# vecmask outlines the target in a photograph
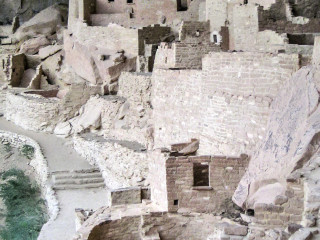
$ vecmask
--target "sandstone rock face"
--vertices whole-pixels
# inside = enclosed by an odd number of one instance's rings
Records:
[[[45,36],[38,36],[40,37],[33,38],[26,41],[21,45],[20,52],[18,53],[23,53],[32,55],[38,53],[40,48],[47,46],[51,43],[50,42]]]
[[[0,9],[0,22],[6,24],[11,23],[11,22],[16,15],[19,15],[20,21],[24,22],[27,21],[37,13],[55,3],[59,3],[68,4],[68,0],[24,0],[22,4],[22,0],[13,0],[9,1],[5,0],[1,0],[0,3],[1,8]]]
[[[67,20],[67,10],[64,6],[54,5],[42,11],[36,15],[31,19],[20,26],[14,35],[15,38],[19,41],[36,35],[40,35],[49,36],[58,31],[60,27],[66,24]]]
[[[247,172],[241,181],[234,195],[233,200],[240,206],[246,205],[248,199],[259,189],[251,187],[257,182],[268,179],[276,179],[279,183],[284,184],[285,180],[293,170],[301,168],[314,155],[318,148],[319,142],[318,133],[320,129],[320,108],[318,107],[319,95],[318,91],[319,87],[315,78],[316,70],[311,67],[304,67],[298,71],[286,85],[282,89],[272,104],[272,113],[269,122],[265,138],[258,150],[253,156]],[[281,195],[280,187],[277,194]],[[264,201],[269,201],[267,195]]]
[[[41,58],[42,59],[46,59],[48,57],[53,55],[58,52],[62,50],[63,46],[59,45],[52,45],[50,46],[49,46],[39,49],[39,55]]]

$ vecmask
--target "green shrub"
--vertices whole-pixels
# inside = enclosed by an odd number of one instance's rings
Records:
[[[46,222],[47,218],[44,201],[40,197],[40,190],[36,185],[31,183],[29,178],[20,170],[13,169],[3,173],[1,176],[0,192],[0,196],[3,200],[7,209],[5,217],[6,219],[6,225],[4,229],[0,231],[0,237],[4,240],[33,240],[37,239],[39,233],[44,223]]]
[[[10,143],[4,143],[3,146],[4,144],[4,148],[7,153],[11,152],[12,148]]]
[[[34,151],[35,151],[33,147],[29,145],[23,145],[21,149],[21,151],[22,155],[29,159],[32,159],[34,156]]]

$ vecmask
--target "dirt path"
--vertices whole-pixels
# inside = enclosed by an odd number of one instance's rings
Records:
[[[94,210],[107,205],[108,199],[107,190],[103,189],[80,189],[76,190],[60,190],[56,192],[60,206],[60,211],[56,220],[45,224],[38,239],[43,240],[71,240],[75,232],[75,208],[93,209]],[[0,130],[10,131],[19,134],[24,135],[37,141],[43,150],[43,153],[47,160],[50,172],[59,171],[68,171],[86,169],[92,168],[85,159],[78,155],[69,143],[64,139],[59,138],[52,134],[40,133],[25,130],[7,121],[3,118],[0,118]]]
[[[33,139],[38,142],[43,150],[43,154],[47,159],[50,171],[76,170],[92,168],[87,161],[77,154],[70,144],[64,139],[59,138],[52,134],[41,133],[25,130],[17,126],[1,117],[0,120],[0,129],[2,130],[9,131],[26,136]]]

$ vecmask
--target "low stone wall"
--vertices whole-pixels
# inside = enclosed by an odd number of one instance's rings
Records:
[[[58,115],[59,102],[59,98],[46,98],[39,95],[29,94],[23,93],[19,94],[7,92],[6,101],[6,106],[5,115],[6,119],[27,130],[39,131],[52,132],[54,128],[57,115]]]
[[[36,181],[40,186],[42,195],[46,202],[48,208],[48,212],[50,217],[50,220],[54,220],[57,216],[59,211],[59,204],[54,192],[54,191],[49,183],[48,175],[49,176],[48,164],[43,154],[40,146],[37,142],[32,139],[25,136],[10,132],[0,130],[0,138],[8,141],[12,145],[18,148],[22,148],[25,145],[31,145],[34,149],[34,156],[29,164],[35,169],[36,175]]]
[[[303,179],[300,179],[296,182],[288,182],[288,187],[286,191],[285,196],[278,196],[276,200],[277,205],[269,204],[256,204],[254,207],[255,214],[255,218],[254,222],[267,228],[283,228],[287,227],[289,223],[301,224],[302,219],[304,210],[304,192]]]
[[[138,143],[126,141],[120,141],[109,139],[105,139],[92,134],[88,134],[86,135],[75,135],[73,139],[75,150],[88,161],[90,164],[98,166],[104,177],[106,186],[111,189],[122,188],[143,185],[148,173],[147,153],[141,150],[142,146]]]
[[[122,207],[102,208],[96,211],[82,226],[74,238],[76,240],[92,240],[101,238],[102,239],[157,239],[192,239],[197,240],[208,239],[212,239],[215,228],[218,221],[218,218],[212,215],[206,214],[175,214],[155,211],[152,206],[136,205]]]

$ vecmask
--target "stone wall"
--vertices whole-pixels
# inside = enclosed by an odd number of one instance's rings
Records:
[[[228,6],[228,2],[225,0],[207,0],[206,3],[206,19],[210,21],[210,28],[211,32],[215,32],[213,31],[219,32],[222,26],[225,26],[225,21],[227,20],[228,16],[227,10]]]
[[[111,189],[122,188],[143,185],[148,173],[147,155],[145,151],[142,151],[143,146],[129,141],[122,141],[100,137],[93,134],[84,134],[82,135],[75,135],[73,139],[74,147],[77,152],[87,160],[88,160],[90,164],[98,166],[104,177],[106,186]]]
[[[270,112],[270,104],[283,84],[289,80],[293,72],[297,70],[299,65],[298,55],[287,55],[283,54],[275,55],[263,53],[211,53],[203,59],[203,70],[168,70],[156,69],[153,74],[154,90],[153,94],[154,98],[152,104],[154,108],[155,147],[167,147],[176,142],[184,142],[191,138],[200,138],[200,154],[208,154],[237,155],[250,152],[264,136],[266,126]]]
[[[155,68],[166,69],[201,69],[202,65],[202,57],[206,54],[213,51],[220,51],[219,46],[210,42],[210,26],[209,22],[204,22],[192,21],[194,22],[183,21],[181,25],[179,32],[179,41],[172,43],[162,43],[158,49],[155,60]]]
[[[21,82],[22,77],[26,67],[26,58],[24,54],[17,54],[15,55],[11,55],[9,58],[9,64],[8,68],[5,69],[7,77],[7,79],[12,87],[19,87]]]
[[[303,212],[304,212],[304,190],[303,181],[302,179],[295,182],[288,182],[287,189],[284,196],[279,195],[276,201],[277,205],[271,204],[256,204],[254,208],[255,217],[254,222],[257,224],[265,226],[267,228],[276,228],[287,227],[289,223],[301,224]]]
[[[228,19],[230,23],[230,49],[235,50],[250,50],[250,47],[256,43],[257,35],[259,30],[258,19],[258,6],[254,4],[248,4],[244,5],[236,4],[231,4],[230,2],[228,10]]]
[[[313,52],[312,63],[315,67],[319,67],[320,65],[320,36],[316,37],[315,38],[315,42]]]
[[[138,29],[139,49],[139,55],[145,55],[145,44],[160,44],[161,40],[161,38],[170,34],[171,33],[171,29],[172,28],[168,27],[161,26],[157,24],[151,26],[140,28],[142,29]]]
[[[162,211],[168,211],[168,207],[167,184],[167,177],[166,162],[169,156],[168,152],[163,152],[162,153],[160,149],[155,149],[155,150],[149,153],[149,175],[147,179],[150,184],[151,194],[151,199],[154,204]]]
[[[112,24],[107,27],[91,26],[80,26],[74,33],[74,34],[79,42],[85,45],[90,45],[94,46],[98,48],[119,50],[123,49],[127,53],[134,55],[138,55],[138,48],[139,44],[138,39],[138,29],[130,29],[114,24]],[[87,37],[90,36],[90,38]]]
[[[55,123],[57,115],[58,117],[59,99],[57,98],[46,98],[39,95],[30,94],[24,93],[18,94],[7,92],[6,99],[6,103],[5,118],[8,120],[25,129],[36,131],[43,131],[50,132],[53,130]]]
[[[155,62],[155,68],[162,69],[202,69],[202,59],[204,55],[210,52],[217,52],[221,50],[217,45],[213,44],[192,44],[176,42],[177,43],[170,44],[162,43],[160,47],[157,51]]]
[[[243,158],[234,158],[202,156],[196,156],[194,157],[169,157],[166,163],[166,168],[167,178],[166,176],[167,188],[168,208],[169,212],[176,211],[183,208],[189,209],[196,212],[217,212],[225,210],[222,205],[227,200],[231,198],[240,180],[245,172],[249,159],[245,157]],[[203,173],[203,169],[201,175],[207,174],[209,179],[209,184],[204,186],[197,186],[195,178],[199,177],[195,171],[195,164],[208,165],[208,171]]]
[[[190,22],[191,21],[183,21],[181,24],[179,34],[179,40],[181,43],[185,43],[208,44],[210,41],[210,23],[209,21],[205,22],[194,21]]]
[[[286,5],[281,0],[277,0],[276,4],[274,4],[270,9],[266,10],[259,6],[259,12],[258,16],[259,22],[259,30],[261,31],[269,29],[275,31],[279,33],[311,33],[320,32],[320,28],[319,24],[320,22],[320,18],[315,18],[313,17],[308,21],[304,24],[297,24],[291,21],[290,22],[286,13]]]
[[[213,233],[218,220],[215,216],[207,214],[196,215],[190,214],[177,214],[161,212],[157,212],[151,207],[140,205],[136,205],[134,206],[103,208],[97,210],[84,224],[78,232],[74,239],[77,240],[93,240],[101,238],[106,239],[128,239],[132,240],[141,239],[192,239],[196,240],[209,239]]]

